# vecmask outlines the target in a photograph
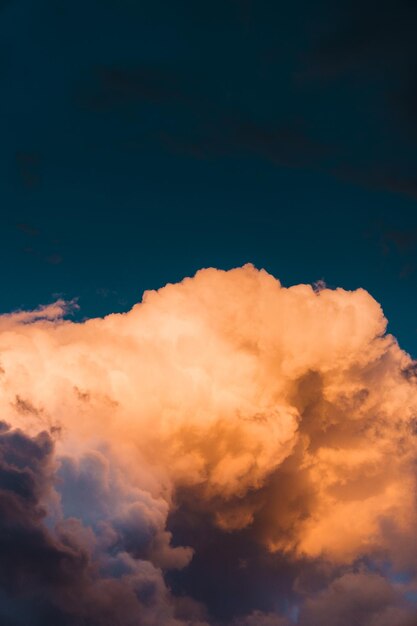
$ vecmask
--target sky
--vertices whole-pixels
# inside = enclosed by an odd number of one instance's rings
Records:
[[[2,224],[3,312],[50,303],[57,297],[78,298],[82,318],[129,309],[145,290],[183,279],[203,267],[231,268],[250,262],[273,273],[286,285],[324,280],[330,287],[365,288],[381,303],[395,335],[412,355],[417,353],[415,276],[417,235],[415,162],[417,158],[415,4],[409,0],[373,2],[276,2],[241,0],[212,1],[106,0],[84,2],[5,0],[1,3],[1,39],[0,60],[2,139],[0,151]]]
[[[0,318],[0,622],[6,626],[383,626],[410,626],[417,621],[416,487],[417,225],[417,4],[412,0],[269,1],[265,0],[0,0],[0,188],[2,295]]]

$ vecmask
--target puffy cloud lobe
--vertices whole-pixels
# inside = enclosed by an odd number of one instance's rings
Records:
[[[161,569],[154,565],[150,558],[140,559],[129,555],[129,546],[106,545],[98,529],[94,534],[76,518],[59,518],[51,528],[46,519],[46,504],[53,494],[53,443],[46,431],[32,438],[3,424],[0,433],[0,583],[2,591],[0,598],[0,615],[2,623],[46,625],[61,624],[103,626],[112,624],[135,625],[154,625],[162,623],[177,626],[184,622],[175,618],[175,605],[164,583]],[[140,510],[134,520],[138,528],[146,523],[147,511]]]
[[[78,577],[85,567],[86,559],[82,550],[78,552],[69,545],[57,538],[52,537],[43,523],[46,512],[42,504],[42,498],[51,487],[51,457],[52,443],[48,434],[44,432],[32,439],[17,431],[12,431],[3,423],[0,435],[0,540],[1,550],[0,579],[2,590],[9,594],[20,594],[29,588],[33,594],[38,588],[64,586],[73,578]]]
[[[17,324],[28,324],[42,320],[55,320],[61,318],[66,314],[78,308],[78,306],[75,301],[67,302],[63,300],[58,300],[54,303],[46,306],[41,306],[37,309],[32,311],[20,311],[9,314],[4,314],[0,316],[0,329],[4,332],[8,327],[12,328]]]
[[[284,288],[274,277],[249,265],[230,271],[202,270],[193,278],[144,295],[143,301],[127,313],[76,323],[61,319],[67,307],[61,302],[33,313],[21,312],[0,317],[0,407],[4,418],[15,430],[4,432],[31,442],[50,441],[38,432],[49,429],[55,439],[55,458],[49,450],[35,468],[26,459],[23,473],[0,475],[0,487],[24,501],[25,493],[36,493],[23,513],[46,543],[51,542],[70,573],[65,593],[54,595],[53,607],[68,609],[70,595],[76,593],[79,611],[70,613],[70,623],[89,618],[92,624],[119,623],[159,624],[204,623],[204,611],[189,598],[172,596],[163,579],[171,569],[186,571],[194,550],[201,548],[197,527],[191,532],[190,519],[204,519],[219,536],[244,535],[249,543],[287,560],[291,577],[308,562],[328,562],[339,582],[330,577],[321,589],[302,594],[300,614],[303,626],[327,613],[339,619],[331,608],[341,586],[354,595],[356,588],[348,574],[338,571],[366,557],[380,563],[389,558],[393,568],[413,570],[416,555],[405,549],[416,523],[415,480],[417,394],[413,362],[385,332],[386,322],[379,304],[365,291],[314,289],[307,285]],[[296,618],[279,602],[279,614],[255,603],[239,624],[283,624]],[[182,522],[181,545],[174,545],[169,521],[187,500],[197,514]],[[369,616],[379,626],[384,617],[406,611],[397,594],[390,595],[386,608]],[[375,579],[369,578],[369,604],[377,596]],[[204,560],[198,572],[204,577]]]
[[[300,626],[320,626],[326,622],[335,626],[349,626],[353,624],[360,626],[411,626],[415,623],[416,611],[404,598],[400,591],[379,575],[370,573],[359,572],[355,573],[350,572],[333,581],[330,586],[315,597],[307,599],[300,618]]]
[[[119,473],[116,460],[98,451],[90,451],[78,459],[63,457],[60,461],[60,467],[58,471],[59,489],[64,517],[73,517],[80,519],[92,529],[100,540],[98,548],[104,547],[108,550],[126,551],[136,559],[149,560],[163,568],[181,568],[188,564],[193,552],[188,548],[179,547],[173,548],[170,544],[172,535],[165,528],[169,509],[167,501],[161,498],[156,499],[147,491],[139,489],[127,481],[126,477]]]
[[[259,611],[254,611],[253,613],[241,619],[235,620],[233,626],[288,626],[291,624],[287,618],[271,613],[263,613]]]

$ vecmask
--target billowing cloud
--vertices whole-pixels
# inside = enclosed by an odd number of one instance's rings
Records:
[[[360,573],[348,573],[333,581],[330,586],[313,598],[308,599],[301,615],[300,626],[320,626],[324,623],[329,623],[333,626],[348,626],[352,624],[360,626],[389,626],[394,624],[398,626],[412,626],[415,622],[416,615],[410,603],[406,601],[399,591],[384,578],[376,574],[358,572]]]
[[[7,557],[2,578],[4,615],[20,626],[26,609],[39,617],[34,623],[103,624],[214,624],[218,620],[246,626],[330,623],[405,624],[412,614],[416,555],[410,546],[416,523],[415,483],[417,391],[414,362],[387,333],[381,306],[366,292],[299,285],[286,289],[272,276],[249,265],[230,271],[202,270],[193,278],[144,295],[142,302],[126,313],[78,323],[65,320],[66,303],[0,317],[0,408],[6,425],[0,433],[0,495],[4,500],[0,528]],[[223,580],[218,596],[227,591],[227,611],[218,610],[211,587]],[[249,589],[239,606],[239,581]],[[408,587],[394,582],[400,574],[408,577]],[[21,534],[8,543],[10,528]],[[223,578],[233,574],[235,586]]]

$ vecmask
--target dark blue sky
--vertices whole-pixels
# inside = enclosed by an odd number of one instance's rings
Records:
[[[366,287],[381,303],[402,346],[417,356],[417,86],[416,5],[408,0],[381,0],[376,13],[372,0],[275,2],[260,0],[141,0],[4,0],[0,2],[1,165],[0,194],[1,211],[2,311],[49,302],[57,296],[78,297],[81,317],[128,309],[144,291],[182,278],[205,266],[227,268],[249,262],[269,270],[286,284],[324,280],[329,286]]]

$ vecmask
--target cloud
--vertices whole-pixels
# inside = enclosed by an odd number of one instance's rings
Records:
[[[382,626],[388,618],[407,619],[412,610],[404,589],[394,588],[389,578],[403,571],[413,580],[417,576],[415,551],[411,548],[416,520],[415,481],[417,395],[413,361],[385,331],[387,325],[380,306],[367,292],[298,285],[287,289],[266,272],[248,265],[226,272],[208,268],[178,284],[145,293],[142,301],[128,312],[76,323],[65,319],[68,306],[62,302],[31,312],[19,312],[0,317],[0,408],[9,428],[1,432],[0,494],[4,494],[3,517],[23,535],[10,545],[11,579],[2,578],[7,611],[21,593],[28,608],[43,598],[38,623],[103,624],[217,624],[290,624],[299,614],[302,626],[315,625],[327,611],[337,625],[340,587],[357,607],[357,590],[369,589],[362,602],[376,626]],[[48,618],[45,612],[54,610],[64,617]],[[363,579],[351,577],[360,564]]]
[[[267,614],[256,611],[242,619],[238,619],[234,622],[234,626],[289,626],[290,622],[285,618],[281,616],[271,613]]]
[[[316,597],[308,599],[301,614],[299,622],[300,626],[320,626],[325,623],[332,624],[332,626],[348,626],[352,624],[359,626],[389,626],[393,624],[397,626],[410,626],[415,623],[416,611],[397,589],[385,579],[376,574],[359,572],[357,573],[347,573],[338,579],[334,580],[328,588],[320,593]]]
[[[32,438],[3,424],[0,435],[0,543],[2,555],[0,570],[0,584],[3,597],[0,597],[0,616],[6,615],[10,609],[14,616],[13,624],[48,624],[91,624],[99,626],[112,623],[139,625],[164,623],[179,626],[180,622],[173,617],[174,609],[159,568],[153,565],[150,559],[130,556],[131,546],[116,544],[116,532],[105,521],[105,515],[101,516],[101,527],[94,528],[83,525],[80,519],[59,516],[48,521],[46,517],[48,501],[52,511],[58,497],[54,489],[54,472],[57,463],[53,456],[53,441],[45,431]],[[137,504],[133,520],[126,519],[137,529],[160,524],[150,502],[146,508]],[[151,531],[142,538],[143,545],[150,541]]]
[[[67,301],[61,299],[49,305],[41,306],[31,311],[18,311],[11,314],[6,314],[0,315],[0,331],[4,331],[8,329],[14,329],[17,323],[18,325],[30,324],[36,321],[54,321],[60,319],[62,316],[67,315],[78,308],[78,306],[75,300]]]

